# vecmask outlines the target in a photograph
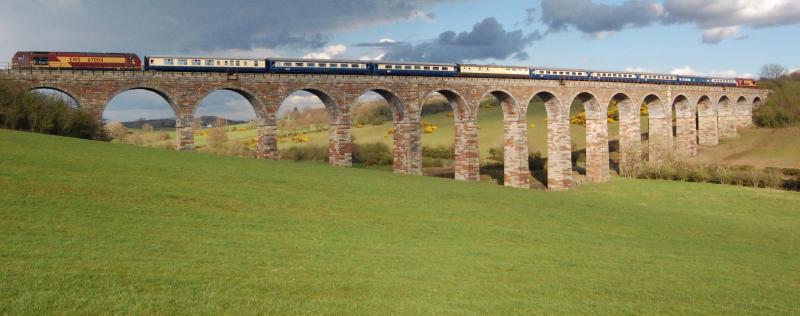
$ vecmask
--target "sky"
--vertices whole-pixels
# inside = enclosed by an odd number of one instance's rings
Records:
[[[15,51],[34,50],[66,51],[129,52],[140,54],[203,55],[226,57],[288,57],[370,59],[498,64],[657,72],[732,77],[757,77],[761,66],[768,63],[778,63],[789,69],[800,69],[800,42],[795,39],[800,32],[800,0],[365,0],[231,0],[223,2],[215,0],[5,0],[0,15],[0,62],[9,61]],[[112,100],[103,116],[109,121],[172,117],[173,113],[160,97],[145,91],[129,91]],[[255,115],[247,101],[234,93],[221,91],[211,95],[201,103],[197,115],[216,115],[234,119],[253,119]],[[315,96],[299,93],[288,99],[280,109],[319,105]]]

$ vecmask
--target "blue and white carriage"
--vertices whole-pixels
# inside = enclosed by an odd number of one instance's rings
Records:
[[[268,72],[268,65],[264,59],[239,58],[192,57],[178,56],[145,56],[144,65],[144,70],[167,71],[198,72],[217,72],[240,73],[264,73]]]

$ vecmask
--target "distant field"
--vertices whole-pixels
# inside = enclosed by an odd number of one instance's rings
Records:
[[[800,194],[720,185],[622,179],[599,185],[583,185],[570,192],[546,192],[512,189],[494,185],[326,166],[322,164],[244,159],[79,140],[0,130],[0,314],[393,314],[778,314],[800,314],[800,244],[798,238]]]
[[[482,159],[489,157],[489,148],[501,146],[503,135],[503,115],[501,107],[494,108],[481,108],[478,115],[479,123],[479,148]],[[422,146],[449,146],[454,144],[455,133],[454,128],[454,119],[445,113],[440,113],[424,116],[423,121],[439,126],[437,131],[431,134],[422,134]],[[547,153],[547,131],[546,114],[542,105],[532,104],[529,109],[528,121],[535,126],[529,128],[529,148],[531,152],[540,151],[545,157]],[[356,143],[363,144],[381,142],[389,145],[393,144],[393,137],[387,133],[394,125],[390,122],[377,126],[368,125],[360,128],[353,127],[353,136]],[[289,142],[279,144],[279,148],[310,145],[317,146],[328,146],[328,132],[309,134],[309,142],[304,144],[297,144]],[[573,150],[581,150],[585,148],[585,127],[572,124],[571,128],[574,146]],[[228,132],[228,139],[241,139],[257,137],[257,131],[251,130],[240,132]],[[610,123],[609,128],[609,135],[610,139],[616,139],[618,134],[618,123]],[[207,143],[207,136],[195,136],[195,144],[202,147]]]
[[[733,139],[725,140],[718,146],[702,149],[696,159],[698,162],[726,164],[731,165],[747,165],[759,167],[800,168],[800,127],[778,129],[755,129],[739,131],[739,137]]]

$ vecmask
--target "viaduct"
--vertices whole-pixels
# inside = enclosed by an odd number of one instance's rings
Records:
[[[84,108],[100,119],[106,106],[115,96],[128,90],[141,89],[152,91],[164,98],[175,113],[177,130],[176,145],[179,150],[192,151],[194,138],[192,123],[198,103],[216,90],[230,90],[249,100],[257,115],[258,135],[257,158],[277,159],[277,111],[283,101],[296,91],[306,91],[319,97],[326,107],[330,124],[329,163],[335,166],[351,166],[351,107],[360,96],[371,91],[385,98],[393,111],[394,137],[394,172],[417,175],[422,174],[421,108],[429,94],[438,92],[448,100],[454,111],[455,129],[455,178],[461,180],[474,181],[479,179],[478,106],[483,96],[492,95],[500,101],[504,114],[504,182],[508,187],[529,188],[527,110],[533,100],[542,101],[547,112],[548,145],[547,185],[550,190],[568,189],[573,185],[571,156],[570,107],[575,101],[581,103],[586,111],[586,150],[587,178],[593,182],[604,182],[610,178],[607,110],[612,101],[617,102],[620,115],[620,170],[642,162],[639,106],[646,104],[649,110],[649,160],[659,161],[671,156],[685,159],[696,155],[699,146],[717,145],[720,138],[736,136],[737,130],[752,127],[752,112],[769,96],[766,90],[743,88],[610,82],[482,78],[461,78],[342,75],[192,73],[184,72],[50,70],[7,70],[0,73],[0,80],[17,82],[30,89],[48,88],[60,91],[72,97]]]

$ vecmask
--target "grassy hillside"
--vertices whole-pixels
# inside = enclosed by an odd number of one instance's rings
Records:
[[[714,185],[615,179],[610,184],[582,186],[572,192],[542,192],[424,177],[403,176],[361,169],[337,169],[320,164],[254,160],[144,148],[0,130],[0,314],[96,314],[100,313],[173,314],[320,314],[523,314],[654,313],[677,314],[800,314],[800,245],[798,238],[800,194]]]
[[[696,158],[696,162],[735,165],[748,165],[758,167],[800,168],[800,127],[769,129],[764,128],[739,131],[739,137],[725,140],[718,146],[702,149]]]

